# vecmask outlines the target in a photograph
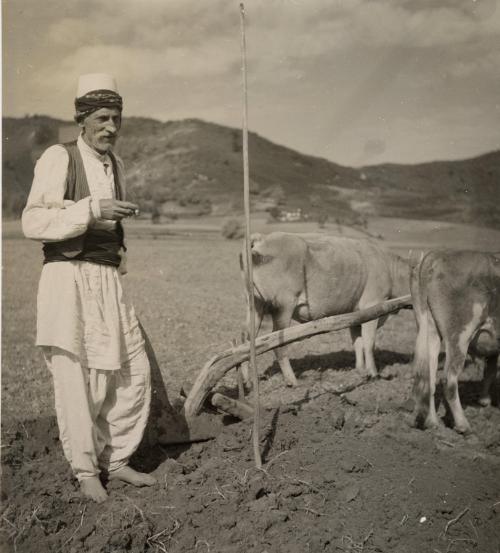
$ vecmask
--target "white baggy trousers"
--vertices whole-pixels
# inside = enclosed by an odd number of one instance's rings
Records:
[[[77,357],[63,349],[47,346],[43,348],[47,365],[53,376],[56,414],[64,453],[75,475],[78,480],[98,475],[102,469],[110,473],[126,465],[142,439],[149,414],[151,394],[150,373],[150,365],[144,349],[123,365],[121,369],[112,371],[88,368],[82,365]]]

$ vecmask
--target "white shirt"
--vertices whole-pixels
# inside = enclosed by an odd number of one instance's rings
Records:
[[[37,299],[37,345],[58,347],[77,356],[85,366],[95,369],[118,370],[142,350],[144,342],[133,307],[122,288],[120,272],[114,267],[81,261],[64,261],[43,264]],[[47,149],[36,164],[32,188],[22,216],[23,231],[28,238],[46,242],[63,240],[83,234],[89,226],[103,228],[116,225],[114,221],[101,219],[98,204],[99,199],[114,198],[114,177],[110,158],[106,155],[102,156],[87,145],[80,136],[77,142],[82,158],[91,196],[75,202],[64,200],[69,156],[64,147],[57,145]],[[124,183],[123,163],[117,158],[120,184]],[[125,194],[122,188],[121,197]]]
[[[81,154],[91,196],[75,202],[64,200],[69,154],[62,145],[53,145],[45,151],[37,162],[32,187],[22,217],[23,231],[26,237],[36,240],[47,241],[58,241],[74,237],[84,233],[89,226],[100,228],[114,227],[114,222],[100,219],[99,199],[115,198],[114,177],[110,158],[107,154],[101,155],[86,144],[81,135],[76,142]],[[120,183],[125,183],[123,163],[116,155]],[[121,187],[121,197],[125,198],[125,190]],[[108,168],[106,173],[106,163]]]

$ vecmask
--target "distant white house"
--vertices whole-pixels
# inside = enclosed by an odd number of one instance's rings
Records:
[[[279,221],[284,222],[289,222],[298,221],[302,220],[303,216],[302,215],[302,210],[303,209],[299,208],[293,211],[282,211],[279,217],[278,218]]]

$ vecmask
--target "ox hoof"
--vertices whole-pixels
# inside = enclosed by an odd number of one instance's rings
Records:
[[[481,397],[483,398],[479,398],[479,402],[480,406],[484,407],[488,407],[491,406],[492,402],[491,398],[489,397]]]
[[[427,429],[434,430],[438,428],[439,426],[439,421],[436,419],[429,417],[427,417],[426,421],[425,419],[424,427]]]
[[[439,422],[437,419],[423,413],[419,413],[417,412],[415,416],[415,427],[422,430],[428,429],[430,430],[439,428]]]
[[[458,433],[465,436],[470,435],[472,432],[472,428],[471,428],[469,422],[465,423],[455,424],[454,430]]]
[[[424,415],[420,413],[416,413],[414,419],[414,424],[415,428],[422,430],[425,429],[425,423],[426,419],[425,415]]]

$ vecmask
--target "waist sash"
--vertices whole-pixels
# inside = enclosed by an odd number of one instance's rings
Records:
[[[123,244],[123,226],[118,222],[114,230],[89,229],[85,234],[65,241],[62,245],[61,242],[44,243],[43,247],[44,257],[44,264],[59,261],[70,261],[77,260],[90,262],[118,267],[121,261],[120,249],[125,248]]]

